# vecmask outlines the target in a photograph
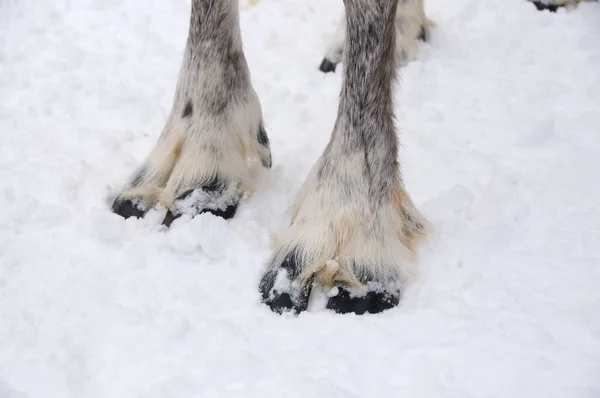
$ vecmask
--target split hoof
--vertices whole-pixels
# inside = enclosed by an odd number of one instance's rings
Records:
[[[273,269],[266,273],[261,280],[259,287],[263,302],[274,312],[280,314],[287,312],[298,314],[307,309],[315,275],[304,281],[299,276],[304,268],[298,264],[295,253],[291,253],[285,259],[280,266]],[[336,284],[337,294],[329,299],[326,308],[340,314],[353,313],[360,315],[367,313],[374,314],[393,308],[399,304],[401,295],[399,290],[384,289],[383,284],[371,281],[367,281],[357,294],[352,293],[348,286],[338,282]],[[361,285],[357,277],[356,282]]]

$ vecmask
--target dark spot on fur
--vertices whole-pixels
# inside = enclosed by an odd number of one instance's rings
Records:
[[[191,101],[189,99],[186,103],[184,110],[182,114],[182,118],[184,118],[191,117],[193,113],[193,106]]]
[[[259,125],[258,140],[259,144],[264,147],[268,147],[269,145],[269,139],[266,132],[264,127],[262,123],[261,123],[260,127]]]
[[[213,178],[211,181],[203,185],[202,188],[205,192],[210,192],[214,193],[219,191],[223,191],[226,187],[226,185],[224,182],[220,181],[216,178]]]
[[[146,169],[145,170],[144,168],[140,170],[131,181],[130,183],[130,187],[132,188],[136,188],[140,186],[144,180],[145,179]]]
[[[259,128],[257,138],[258,143],[267,150],[260,153],[262,166],[269,169],[272,167],[272,158],[270,148],[270,144],[268,136],[264,127],[263,123],[261,121]]]
[[[422,26],[419,34],[418,39],[424,42],[430,41],[429,40],[429,32],[426,26]]]

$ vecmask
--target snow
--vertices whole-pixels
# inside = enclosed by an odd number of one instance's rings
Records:
[[[436,228],[436,237],[422,249],[420,280],[408,289],[400,307],[377,315],[341,316],[323,310],[325,299],[316,297],[309,310],[298,317],[275,315],[260,303],[257,287],[263,265],[269,254],[269,231],[277,222],[329,138],[336,115],[341,73],[324,75],[316,70],[343,6],[340,0],[264,0],[254,7],[243,6],[241,18],[245,47],[254,85],[261,99],[274,157],[273,171],[259,175],[257,190],[242,202],[235,218],[227,222],[206,214],[193,219],[182,217],[167,231],[157,210],[143,220],[124,220],[111,213],[108,200],[151,149],[168,114],[187,32],[189,5],[186,1],[118,0],[5,0],[0,2],[0,398],[344,397],[444,397],[594,398],[600,396],[600,78],[600,4],[585,3],[573,11],[539,12],[525,0],[426,0],[427,12],[438,25],[419,59],[403,70],[397,96],[403,170],[410,194]]]

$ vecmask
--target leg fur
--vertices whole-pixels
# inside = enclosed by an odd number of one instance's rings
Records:
[[[162,133],[150,155],[130,179],[126,187],[114,202],[112,210],[126,218],[132,216],[140,217],[158,202],[169,210],[164,222],[168,225],[181,214],[195,215],[206,211],[228,218],[234,215],[242,191],[250,188],[251,183],[247,159],[257,157],[265,168],[272,166],[268,138],[263,126],[261,106],[250,80],[250,74],[242,49],[237,0],[193,0],[188,38],[172,109]]]
[[[277,312],[288,310],[301,311],[306,308],[313,283],[338,290],[338,294],[330,299],[328,307],[339,312],[378,312],[398,304],[403,286],[416,272],[416,250],[419,240],[425,236],[426,222],[416,209],[404,187],[397,162],[398,146],[393,110],[392,87],[395,75],[395,36],[394,17],[398,0],[345,0],[347,29],[343,82],[337,119],[329,144],[313,168],[288,211],[289,223],[276,237],[274,251],[260,285],[263,301]]]
[[[435,24],[426,18],[424,7],[424,0],[400,0],[397,7],[395,23],[396,33],[396,52],[399,64],[404,65],[416,59],[419,53],[420,41],[427,41],[429,37],[429,31]],[[345,14],[341,19],[334,35],[326,49],[325,55],[319,68],[323,72],[334,72],[338,63],[342,61],[342,54],[344,46],[346,23]]]

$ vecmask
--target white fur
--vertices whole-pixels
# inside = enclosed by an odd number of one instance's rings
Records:
[[[140,169],[148,170],[141,185],[122,191],[121,198],[142,198],[149,207],[159,202],[169,209],[174,199],[182,193],[208,182],[217,174],[221,179],[237,184],[239,191],[252,190],[252,181],[249,168],[251,160],[265,156],[266,149],[259,145],[256,136],[256,130],[261,121],[262,113],[259,99],[248,81],[249,102],[230,103],[224,113],[216,116],[204,112],[201,98],[198,94],[192,101],[195,105],[192,116],[188,118],[182,118],[181,114],[187,100],[183,94],[178,92],[170,115],[163,131],[154,148]],[[205,90],[217,89],[221,82],[218,65],[214,65],[214,69],[209,67],[201,71],[189,71],[184,60],[177,91],[184,86],[187,93],[199,93]]]
[[[368,200],[368,184],[361,172],[362,155],[349,156],[334,153],[338,170],[344,170],[356,193],[349,201],[342,187],[335,179],[317,189],[317,174],[321,161],[314,166],[287,213],[284,227],[274,237],[274,255],[271,262],[272,267],[281,264],[288,253],[295,252],[299,258],[298,262],[306,265],[300,278],[307,281],[314,275],[320,284],[332,288],[337,281],[359,290],[363,287],[355,276],[367,274],[372,275],[374,280],[395,285],[385,287],[392,291],[418,275],[417,260],[414,248],[425,235],[428,224],[412,204],[399,179],[396,187],[403,200],[400,204],[389,198],[377,211],[371,207]]]

